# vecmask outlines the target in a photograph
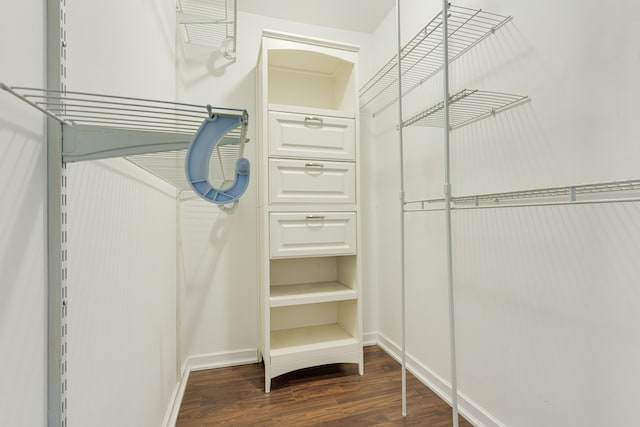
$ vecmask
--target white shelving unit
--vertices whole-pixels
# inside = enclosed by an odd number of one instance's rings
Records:
[[[518,105],[527,100],[526,96],[476,90],[465,89],[451,95],[449,85],[449,64],[474,47],[509,21],[511,17],[449,4],[447,0],[442,0],[442,10],[403,47],[398,39],[397,54],[374,75],[360,90],[360,106],[373,112],[374,116],[398,102],[401,169],[401,185],[400,194],[404,195],[404,177],[403,128],[413,125],[443,128],[445,157],[444,196],[441,200],[446,220],[446,240],[447,284],[449,303],[449,318],[452,416],[454,427],[458,426],[458,400],[455,333],[453,265],[451,218],[452,202],[450,171],[450,132],[454,129],[477,121]],[[404,121],[401,99],[439,73],[443,76],[443,101],[427,108],[409,119]],[[401,279],[402,307],[402,414],[406,417],[406,361],[405,328],[405,263],[404,242],[405,226],[404,217],[407,212],[422,209],[407,209],[408,203],[402,198],[401,203],[402,216],[401,223],[402,244],[401,251],[403,273]],[[396,1],[398,28],[398,38],[400,37],[400,4]]]
[[[402,268],[401,282],[402,294],[402,321],[404,326],[405,270],[404,241],[405,235],[404,222],[405,214],[416,214],[427,211],[445,211],[446,227],[447,286],[449,293],[449,321],[451,369],[451,399],[453,410],[453,425],[458,426],[456,349],[455,340],[453,266],[451,212],[457,210],[509,208],[610,203],[640,202],[640,179],[635,179],[491,193],[464,195],[455,195],[451,189],[449,147],[450,133],[454,130],[494,115],[511,108],[515,108],[529,100],[528,96],[473,89],[463,89],[452,95],[449,90],[449,64],[491,35],[512,19],[511,17],[449,4],[447,0],[442,1],[442,10],[403,47],[398,40],[398,52],[360,90],[360,107],[372,112],[374,116],[397,103],[399,112],[401,194],[404,195],[404,167],[402,130],[409,126],[442,127],[444,136],[444,165],[445,173],[443,197],[423,200],[401,200]],[[419,113],[407,119],[402,116],[402,99],[438,73],[442,73],[443,89],[442,102],[429,106]],[[403,329],[402,344],[403,380],[403,415],[406,415],[406,349]],[[400,13],[397,8],[398,30],[400,35]]]
[[[257,66],[260,146],[258,190],[260,298],[260,351],[265,367],[265,391],[269,393],[272,378],[294,370],[331,363],[356,363],[363,373],[359,215],[359,167],[357,75],[358,50],[355,46],[265,30]]]

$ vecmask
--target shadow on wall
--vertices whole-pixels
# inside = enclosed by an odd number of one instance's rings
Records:
[[[10,301],[10,291],[18,289],[11,285],[20,283],[23,271],[36,272],[45,260],[45,253],[36,251],[32,245],[37,237],[34,233],[44,232],[44,213],[46,209],[45,165],[43,135],[17,126],[0,118],[0,176],[4,184],[0,194],[0,270],[2,274],[2,282],[7,286],[0,286],[0,301]]]
[[[226,280],[217,274],[222,259],[233,254],[229,255],[229,238],[232,226],[233,218],[229,215],[220,211],[216,205],[210,204],[198,199],[184,201],[179,204],[180,215],[179,228],[179,262],[180,279],[183,291],[180,304],[181,308],[181,316],[184,320],[181,330],[182,349],[188,350],[197,333],[203,319],[208,318],[203,313],[209,308],[214,295],[223,296],[226,291],[222,283],[217,286],[215,282],[222,282],[226,284]],[[222,301],[222,306],[228,305],[226,301]],[[183,360],[188,355],[183,353]]]
[[[231,60],[225,57],[221,51],[217,50],[212,52],[207,62],[207,69],[212,76],[217,77],[222,76],[226,72],[226,68],[233,64],[236,60]]]

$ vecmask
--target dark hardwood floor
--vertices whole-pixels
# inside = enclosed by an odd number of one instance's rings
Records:
[[[272,392],[265,395],[263,368],[261,364],[256,364],[192,372],[188,381],[176,427],[196,427],[226,425],[245,426],[427,426],[436,427],[452,425],[452,410],[446,403],[412,376],[407,373],[407,418],[401,416],[401,366],[377,346],[365,347],[365,376],[358,375],[357,366],[348,364],[330,365],[298,371],[278,377],[272,381]],[[472,425],[460,417],[460,427]]]

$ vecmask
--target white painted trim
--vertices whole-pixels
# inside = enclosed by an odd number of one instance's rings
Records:
[[[358,52],[360,48],[359,46],[352,44],[337,42],[330,40],[307,37],[295,34],[267,29],[263,29],[263,37],[285,40],[286,41],[293,41],[306,44],[316,45],[318,46],[354,52]]]
[[[370,346],[377,345],[378,343],[378,332],[376,331],[374,332],[365,332],[363,338],[363,346]]]
[[[165,427],[174,427],[177,421],[178,416],[180,408],[188,380],[190,372],[187,371],[184,375],[183,373],[181,380],[175,386],[166,411],[162,426]]]
[[[257,349],[253,348],[254,349],[247,349],[230,352],[222,352],[189,356],[185,362],[185,366],[183,369],[183,373],[186,370],[190,372],[200,370],[210,369],[247,364],[256,363],[258,362]]]
[[[421,363],[407,352],[407,370],[413,374],[416,378],[435,393],[451,406],[451,384],[446,380]],[[458,400],[459,412],[471,423],[475,426],[482,427],[505,427],[507,426],[462,392],[458,391]],[[378,333],[377,343],[381,348],[398,362],[401,360],[401,348],[394,342],[382,334]]]
[[[255,349],[247,349],[230,352],[223,352],[204,354],[189,356],[183,364],[181,372],[181,380],[176,384],[168,405],[163,422],[163,427],[174,427],[176,423],[188,380],[191,372],[201,370],[211,369],[255,363],[258,363],[258,351]]]
[[[177,419],[190,373],[193,371],[249,364],[258,362],[258,349],[246,349],[233,352],[222,352],[189,356],[184,362],[182,370],[182,379],[177,383],[169,403],[163,422],[163,427],[174,427]],[[446,402],[451,405],[451,387],[450,383],[407,353],[407,369],[421,382]],[[459,392],[459,411],[465,418],[475,426],[482,427],[507,427],[500,421],[463,393]],[[397,344],[379,332],[366,332],[363,338],[363,345],[367,346],[377,344],[388,354],[397,361],[400,361],[401,349]]]

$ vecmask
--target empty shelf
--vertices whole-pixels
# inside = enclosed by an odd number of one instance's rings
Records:
[[[138,98],[81,92],[63,91],[24,87],[10,87],[0,83],[0,87],[63,125],[63,160],[67,162],[114,157],[123,157],[181,190],[192,191],[185,178],[185,160],[187,148],[204,120],[212,113],[237,114],[241,117],[245,110],[221,108],[212,108],[208,106]],[[227,134],[212,153],[209,181],[219,189],[232,184],[235,177],[235,162],[242,154],[241,131],[240,126]]]
[[[324,349],[339,345],[346,345],[357,344],[357,340],[353,337],[337,324],[329,324],[281,330],[271,331],[271,352],[272,356],[300,351]]]
[[[183,26],[186,39],[188,43],[220,48],[225,57],[229,59],[235,58],[236,50],[237,7],[236,0],[178,0],[178,9],[179,23]]]
[[[465,89],[450,97],[449,111],[450,129],[454,129],[469,124],[507,109],[528,100],[526,96],[495,92]],[[407,126],[414,125],[432,127],[443,127],[444,121],[444,102],[441,102],[403,122],[403,126]]]
[[[270,303],[271,307],[279,307],[293,305],[317,303],[355,299],[357,298],[357,292],[353,289],[337,281],[330,282],[308,283],[301,284],[287,285],[271,286],[270,291]]]
[[[403,90],[403,96],[410,92],[441,70],[443,66],[442,21],[442,11],[401,49],[401,67]],[[451,5],[449,9],[448,26],[449,62],[453,61],[494,32],[512,18],[508,16],[504,16],[480,10]],[[360,89],[360,97],[361,109],[373,102],[373,108],[377,114],[396,102],[398,98],[398,87],[397,54],[391,59]]]

